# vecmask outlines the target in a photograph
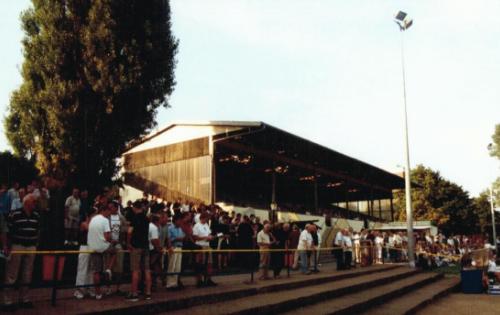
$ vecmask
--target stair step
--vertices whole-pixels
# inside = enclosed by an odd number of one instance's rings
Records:
[[[417,290],[411,291],[412,292],[392,300],[387,303],[384,303],[383,307],[366,313],[368,314],[375,315],[382,315],[389,314],[394,315],[413,314],[435,300],[447,295],[456,289],[457,289],[460,284],[460,279],[457,277],[444,278],[433,283],[425,286]]]
[[[262,281],[252,284],[244,284],[241,282],[249,276],[241,277],[241,281],[227,280],[233,277],[215,277],[215,281],[220,285],[213,288],[196,289],[188,284],[190,279],[186,279],[187,289],[179,292],[167,292],[163,290],[154,293],[153,300],[140,304],[120,303],[104,307],[103,303],[92,303],[96,301],[89,301],[88,305],[85,309],[84,313],[82,309],[73,309],[73,304],[64,305],[68,308],[68,313],[103,314],[117,314],[121,315],[132,314],[155,314],[163,312],[171,312],[177,310],[183,310],[200,305],[209,305],[213,303],[230,303],[232,300],[251,297],[264,293],[268,294],[272,292],[301,289],[310,286],[328,283],[370,275],[379,274],[395,270],[403,270],[404,268],[400,265],[383,265],[364,268],[360,268],[339,272],[332,269],[326,269],[319,273],[308,276],[295,273],[289,278],[284,277],[280,279],[269,281]]]
[[[168,314],[186,314],[187,312],[191,315],[204,314],[274,314],[290,310],[306,305],[320,302],[330,298],[350,294],[358,291],[416,275],[418,271],[405,268],[397,268],[397,269],[346,279],[310,286],[297,288],[297,290],[289,290],[250,296],[229,301],[207,305],[202,305],[190,308],[172,312],[168,312]]]
[[[310,306],[306,308],[300,308],[290,312],[286,313],[290,315],[295,314],[302,314],[306,312],[313,314],[358,314],[364,312],[372,314],[373,310],[383,310],[383,314],[392,314],[394,313],[386,311],[386,304],[380,305],[402,294],[404,294],[443,278],[443,275],[430,273],[419,273],[409,277],[405,278],[382,285],[364,290],[357,291],[341,298],[337,298]]]

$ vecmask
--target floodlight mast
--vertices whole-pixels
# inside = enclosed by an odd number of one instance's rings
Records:
[[[408,263],[411,268],[415,268],[415,242],[413,230],[413,216],[411,194],[411,182],[410,177],[411,173],[410,162],[410,155],[408,129],[407,101],[406,98],[406,81],[404,55],[403,32],[413,25],[413,20],[408,18],[407,13],[400,11],[395,14],[395,21],[398,25],[401,33],[401,55],[402,69],[403,89],[404,111],[404,129],[405,151],[405,184],[406,206],[406,212],[407,234],[408,241],[407,245]]]
[[[497,243],[496,227],[495,214],[495,207],[494,192],[493,185],[492,183],[489,189],[490,195],[491,214],[492,218],[492,229],[493,243],[495,250],[498,250]],[[487,147],[487,148],[490,153],[493,149],[493,143],[490,143]]]
[[[493,245],[496,251],[497,249],[497,241],[496,228],[495,213],[494,198],[493,185],[491,185],[489,191],[490,189],[490,199],[491,211],[492,221]]]

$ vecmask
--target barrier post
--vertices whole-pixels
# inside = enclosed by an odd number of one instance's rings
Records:
[[[318,268],[317,267],[317,249],[316,249],[312,251],[312,253],[314,260],[313,258],[314,263],[314,267],[313,272],[315,273],[319,272]]]
[[[290,257],[290,253],[288,248],[287,247],[285,254],[286,254],[287,270],[287,276],[289,279],[290,275],[290,262],[291,264]]]
[[[205,258],[204,275],[204,282],[207,283],[209,275],[209,269],[208,271],[209,266],[208,262],[209,256],[211,253],[207,251],[206,253],[205,251]]]
[[[56,306],[57,292],[58,271],[59,259],[59,254],[56,254],[55,256],[53,272],[52,285],[52,289],[51,304],[54,308]]]

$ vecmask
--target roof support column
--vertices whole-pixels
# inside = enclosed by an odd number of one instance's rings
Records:
[[[278,219],[276,211],[277,211],[276,194],[276,166],[274,162],[273,162],[272,179],[272,187],[271,198],[271,202],[270,209],[271,207],[270,216],[270,221],[273,223],[277,221]]]
[[[315,213],[317,214],[319,213],[319,209],[318,190],[318,177],[315,173],[314,184],[314,203]]]
[[[391,193],[390,201],[390,205],[391,217],[391,221],[394,222],[394,213],[393,198],[392,194]]]
[[[346,192],[345,197],[346,195],[346,199],[345,206],[348,211],[349,207],[349,193],[347,188]]]
[[[216,189],[216,167],[215,148],[215,144],[211,135],[208,140],[209,142],[209,153],[211,157],[211,169],[210,178],[211,188],[210,186],[211,192],[211,204],[215,204],[217,202]]]
[[[382,219],[382,210],[381,201],[382,200],[378,199],[379,213],[379,218]]]

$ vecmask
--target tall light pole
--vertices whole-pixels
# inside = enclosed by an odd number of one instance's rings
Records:
[[[497,247],[496,228],[495,217],[494,195],[493,192],[493,186],[490,186],[490,201],[491,209],[492,223],[493,241],[493,245],[496,251]]]
[[[399,27],[401,34],[401,56],[402,68],[403,88],[404,110],[404,128],[405,150],[405,184],[407,229],[408,245],[407,251],[408,255],[408,263],[411,268],[415,268],[415,262],[414,247],[415,249],[413,230],[413,216],[411,194],[411,185],[410,176],[411,172],[408,130],[407,105],[406,96],[406,84],[405,71],[403,34],[413,24],[413,20],[409,18],[405,12],[400,11],[396,13],[394,20]]]
[[[493,185],[492,183],[489,189],[490,191],[490,201],[491,209],[492,223],[493,243],[495,250],[497,250],[496,228],[495,215],[494,195]],[[491,143],[487,146],[488,152],[489,150],[490,154],[493,149],[493,143]]]

